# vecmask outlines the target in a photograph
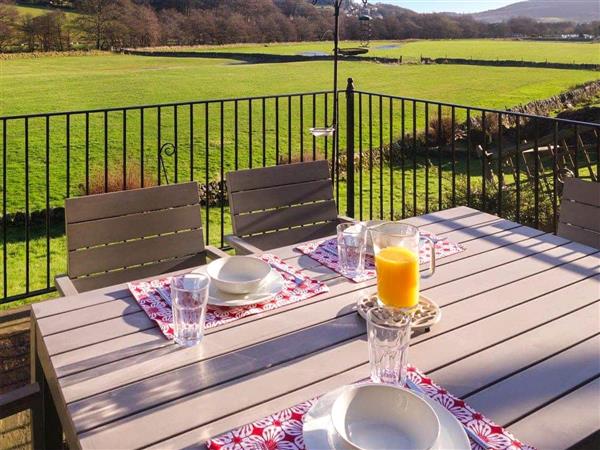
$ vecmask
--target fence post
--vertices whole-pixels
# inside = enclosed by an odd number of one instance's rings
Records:
[[[347,206],[346,216],[354,218],[355,213],[354,200],[354,167],[355,145],[354,138],[355,134],[354,125],[354,114],[355,108],[354,89],[353,78],[348,78],[346,90],[346,172],[347,188],[346,186]]]

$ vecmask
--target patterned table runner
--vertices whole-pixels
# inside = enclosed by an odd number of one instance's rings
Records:
[[[339,265],[337,251],[337,238],[331,238],[325,240],[299,245],[296,249],[315,260],[338,273],[342,274]],[[437,259],[449,256],[464,251],[465,247],[460,244],[454,243],[445,238],[439,238],[434,234],[422,231],[420,234],[432,238],[435,243],[435,254]],[[352,278],[345,277],[357,283],[369,280],[376,277],[374,259],[372,255],[366,255],[365,270],[361,275]],[[430,259],[430,242],[425,240],[425,244],[420,247],[419,255],[420,263],[423,264],[428,263]]]
[[[297,283],[292,275],[275,267],[285,280],[285,288],[273,298],[266,302],[244,306],[230,307],[207,306],[205,329],[207,329],[228,323],[243,318],[304,300],[329,290],[327,286],[322,282],[305,276],[297,269],[272,254],[265,254],[260,257],[267,262],[284,266],[303,280],[301,284]],[[129,288],[137,302],[150,318],[156,322],[167,339],[173,339],[174,335],[173,320],[171,308],[159,294],[156,288],[162,288],[170,295],[170,277],[145,282],[143,281],[128,283]]]
[[[211,439],[207,443],[208,450],[253,450],[262,449],[305,450],[302,428],[304,416],[316,402],[318,398],[313,398],[284,410]],[[426,394],[446,408],[459,422],[473,431],[484,441],[488,443],[489,449],[502,450],[535,450],[534,447],[521,443],[510,433],[469,406],[463,401],[449,393],[413,367],[409,367],[408,375],[412,381],[422,388]],[[476,442],[470,441],[472,450],[483,450]]]

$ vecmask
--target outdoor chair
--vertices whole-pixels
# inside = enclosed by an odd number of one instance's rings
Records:
[[[600,183],[573,178],[567,178],[564,185],[557,234],[562,237],[596,248],[600,249]]]
[[[228,255],[220,250],[204,244],[198,185],[194,182],[153,187],[67,199],[65,205],[66,229],[68,252],[68,274],[56,277],[56,286],[61,295],[68,295],[169,272],[204,265],[208,256],[213,259]]]
[[[225,241],[233,247],[238,254],[256,253],[275,248],[335,234],[338,223],[352,220],[338,215],[327,160],[315,161],[236,171],[227,173],[227,180],[229,203],[234,235],[225,236]]]

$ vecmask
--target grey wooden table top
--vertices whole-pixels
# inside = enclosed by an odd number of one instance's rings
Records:
[[[374,291],[374,280],[356,285],[287,246],[271,251],[329,284],[330,291],[301,302],[208,330],[200,347],[182,349],[168,342],[131,296],[125,284],[33,305],[38,351],[71,448],[202,448],[206,439],[368,375],[368,357],[364,322],[353,309],[359,294]],[[521,440],[541,448],[568,448],[599,429],[600,371],[600,251],[465,207],[460,207],[407,220],[417,226],[465,245],[467,251],[439,260],[436,276],[423,281],[423,292],[442,307],[443,320],[429,332],[413,338],[408,359],[437,382],[498,423],[507,427]]]

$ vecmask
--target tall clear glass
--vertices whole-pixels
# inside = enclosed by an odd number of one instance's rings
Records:
[[[372,382],[378,383],[404,385],[406,381],[406,368],[411,329],[411,315],[404,309],[385,307],[376,307],[369,310],[367,314],[367,325],[369,356]]]
[[[341,272],[346,276],[353,277],[359,276],[363,273],[365,264],[366,244],[367,240],[367,229],[365,225],[361,223],[342,223],[337,226],[337,239],[338,261]]]
[[[199,344],[203,337],[203,332],[210,281],[209,277],[203,274],[191,273],[171,278],[171,292],[175,339],[177,344],[188,347]]]
[[[420,280],[421,276],[420,272],[419,249],[423,242],[429,242],[431,255],[429,269],[425,276],[431,276],[435,271],[435,244],[429,237],[421,236],[417,228],[411,225],[398,222],[386,222],[370,229],[373,245],[377,278],[377,291],[380,304],[393,307],[404,308],[413,308],[419,303]]]

